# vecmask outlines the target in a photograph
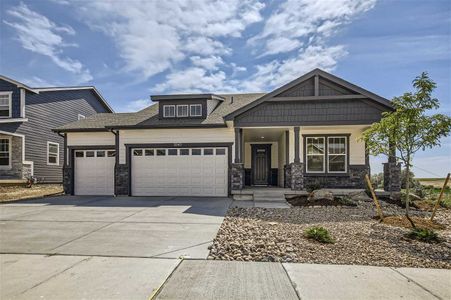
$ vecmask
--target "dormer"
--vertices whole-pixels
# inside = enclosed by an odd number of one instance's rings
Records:
[[[159,102],[159,119],[204,119],[217,107],[219,103],[225,100],[223,97],[213,94],[181,94],[177,95],[157,95],[151,96],[151,100],[155,102]]]

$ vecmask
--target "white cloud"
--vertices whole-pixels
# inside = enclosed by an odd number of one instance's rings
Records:
[[[221,38],[238,38],[248,25],[258,22],[262,19],[260,11],[265,6],[257,0],[230,0],[226,1],[220,0],[215,1],[203,0],[190,1],[186,0],[154,1],[137,0],[135,1],[95,1],[83,2],[82,7],[75,2],[74,8],[78,9],[83,18],[93,29],[102,31],[111,37],[125,63],[125,70],[129,72],[136,72],[145,79],[162,72],[172,69],[180,62],[191,55],[206,56],[220,56],[230,54],[231,50],[220,41]]]
[[[330,36],[336,29],[352,20],[352,18],[374,7],[376,0],[325,0],[321,1],[313,0],[289,0],[279,5],[275,12],[270,16],[266,22],[262,32],[249,40],[249,44],[264,43],[264,54],[270,54],[285,53],[293,50],[295,45],[302,45],[300,39],[307,39],[319,41],[326,37]],[[277,47],[277,41],[290,46],[288,47]]]
[[[152,92],[157,93],[169,90],[175,93],[199,93],[204,91],[208,91],[217,93],[226,92],[237,92],[232,86],[226,84],[226,75],[223,71],[213,72],[207,72],[205,69],[197,67],[192,67],[181,71],[169,74],[164,82],[157,85],[152,89]]]
[[[30,78],[26,78],[19,81],[22,82],[26,84],[31,87],[46,87],[57,86],[57,84],[51,83],[48,81],[37,76],[33,76]]]
[[[207,70],[217,70],[219,67],[219,65],[225,64],[224,63],[221,57],[217,56],[203,57],[203,58],[199,56],[194,56],[190,58],[193,64],[193,65],[201,67]]]
[[[125,112],[135,112],[143,109],[149,106],[153,102],[149,99],[139,99],[132,101],[126,105]]]
[[[82,82],[93,80],[88,68],[87,70],[80,61],[67,57],[63,57],[63,48],[77,45],[65,42],[63,34],[70,35],[75,35],[74,29],[67,25],[61,26],[56,24],[43,15],[33,11],[26,5],[22,3],[6,11],[8,15],[16,20],[14,21],[8,21],[4,20],[5,24],[15,29],[17,34],[17,38],[20,42],[23,48],[36,53],[47,56],[57,65],[65,70],[77,75],[79,81]]]

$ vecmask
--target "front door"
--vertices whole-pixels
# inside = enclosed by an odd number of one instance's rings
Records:
[[[270,171],[271,155],[271,144],[253,144],[252,147],[252,181],[253,185],[269,185],[269,179],[270,179],[269,175]]]

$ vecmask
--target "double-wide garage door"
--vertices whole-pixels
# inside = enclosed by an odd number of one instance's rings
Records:
[[[133,149],[131,155],[131,162],[132,176],[131,181],[132,195],[137,196],[227,196],[228,187],[228,157],[227,148],[206,148],[151,148]]]
[[[74,191],[76,195],[114,195],[114,176],[115,156],[116,154],[114,150],[76,150],[74,153],[74,162],[75,166],[74,173]]]

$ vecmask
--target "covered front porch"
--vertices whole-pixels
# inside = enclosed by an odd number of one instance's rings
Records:
[[[289,191],[303,191],[307,189],[318,189],[322,188],[335,189],[365,189],[364,175],[370,174],[369,157],[364,144],[359,138],[368,125],[337,125],[335,126],[295,126],[273,127],[247,127],[235,128],[234,159],[231,170],[232,176],[232,194],[245,196],[265,188],[269,188],[273,191],[277,188]],[[390,172],[387,172],[386,181],[390,182]]]

